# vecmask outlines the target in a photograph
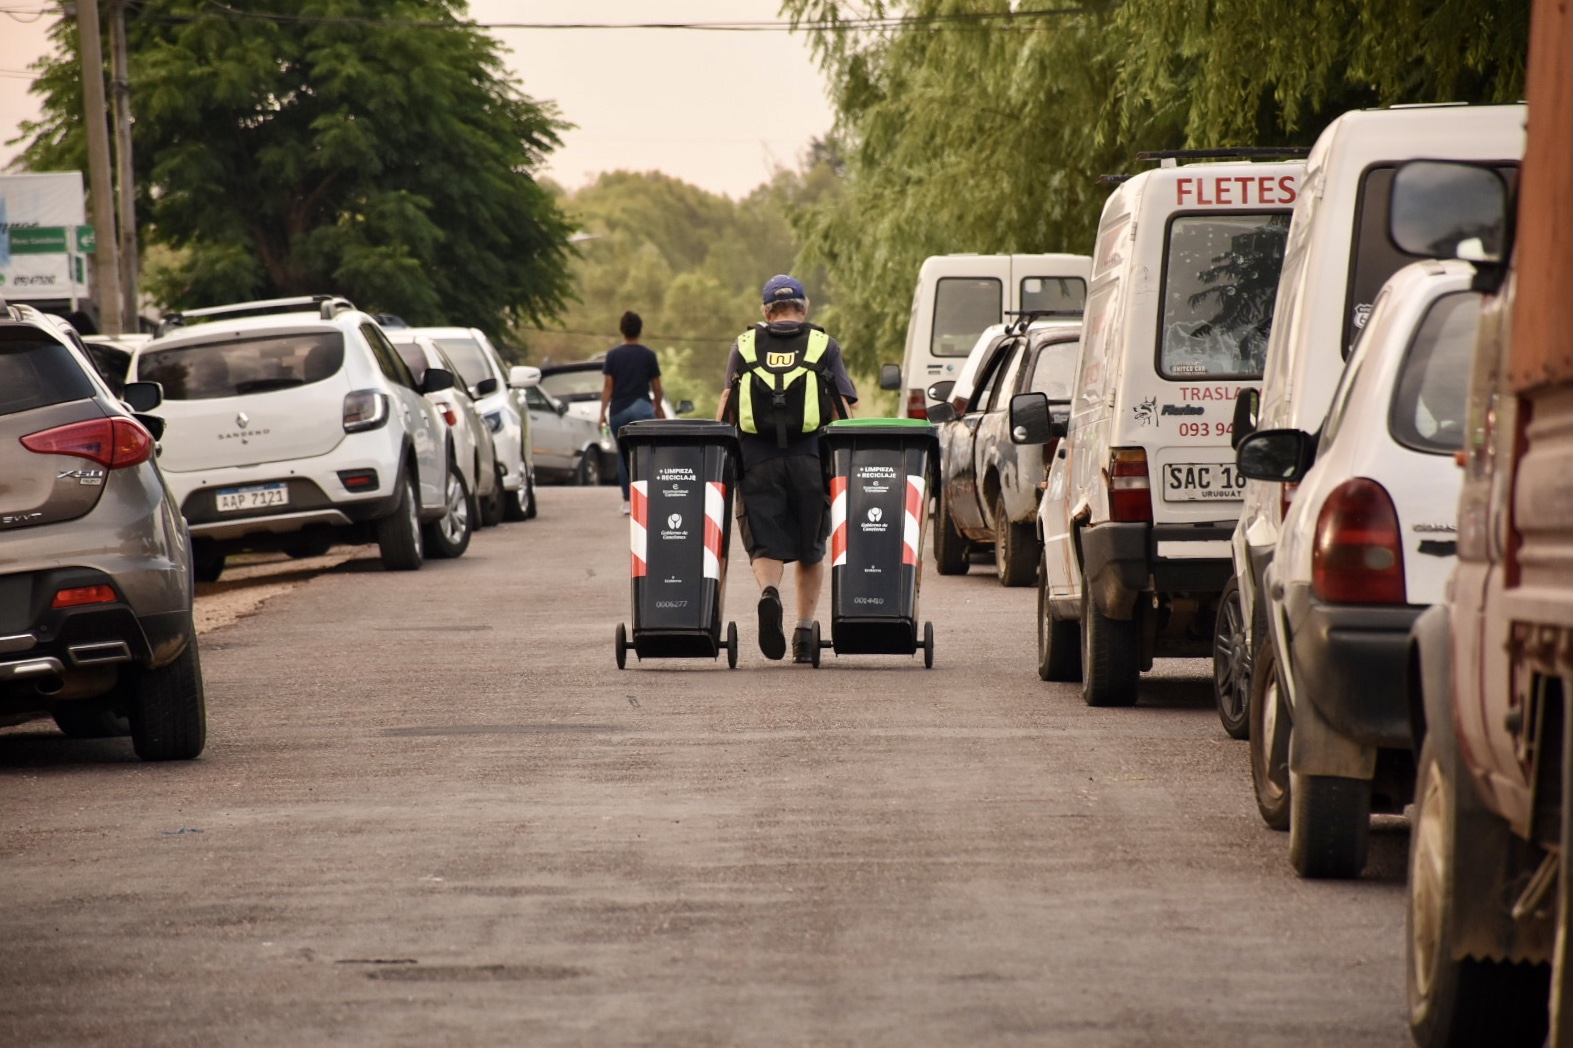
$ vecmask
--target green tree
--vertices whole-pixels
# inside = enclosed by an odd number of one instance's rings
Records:
[[[569,290],[568,224],[550,193],[531,175],[557,143],[562,125],[551,106],[527,99],[510,84],[494,40],[462,22],[463,0],[254,0],[243,13],[199,0],[148,0],[132,7],[128,20],[139,212],[147,239],[175,250],[149,290],[168,307],[187,308],[249,298],[319,292],[346,294],[364,308],[398,313],[415,323],[464,322],[499,332],[520,319],[542,321],[558,314]],[[58,54],[41,65],[42,120],[24,126],[23,166],[36,170],[82,168],[85,160],[75,24],[63,20],[53,31]]]
[[[837,306],[827,322],[845,337],[852,362],[866,369],[901,356],[914,273],[927,255],[961,251],[988,252],[1089,251],[1105,195],[1095,177],[1130,170],[1136,151],[1184,147],[1309,145],[1330,120],[1348,108],[1404,102],[1512,100],[1521,97],[1528,5],[1488,0],[1140,0],[1088,0],[1065,13],[1031,15],[1030,9],[1066,6],[983,0],[783,0],[784,13],[818,27],[811,42],[829,80],[845,168],[837,192],[796,217],[806,261],[824,266]],[[896,27],[865,28],[868,18],[906,17]]]

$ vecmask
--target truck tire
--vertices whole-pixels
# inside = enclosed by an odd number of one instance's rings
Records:
[[[450,559],[459,557],[467,550],[474,529],[473,504],[468,487],[461,473],[450,461],[444,496],[444,516],[423,526],[423,547],[434,558]]]
[[[1288,756],[1292,725],[1282,694],[1271,637],[1263,635],[1258,641],[1253,660],[1254,669],[1248,707],[1250,764],[1253,786],[1260,814],[1268,828],[1279,831],[1288,830],[1290,822],[1291,788],[1288,767]]]
[[[1231,738],[1243,740],[1249,737],[1249,701],[1252,661],[1238,578],[1232,575],[1220,597],[1215,627],[1213,665],[1215,700],[1223,728]]]
[[[134,683],[129,712],[130,733],[136,755],[146,761],[188,760],[197,757],[205,747],[205,698],[196,634],[192,628],[191,638],[181,656],[159,669],[140,670]]]
[[[1475,834],[1459,831],[1479,818],[1497,818],[1480,807],[1466,783],[1460,783],[1453,747],[1438,744],[1436,730],[1451,730],[1445,724],[1428,734],[1419,754],[1409,862],[1406,977],[1411,1036],[1417,1048],[1465,1048],[1470,1045],[1539,1046],[1546,1040],[1550,965],[1510,964],[1453,956],[1463,907],[1486,901],[1460,897],[1457,874],[1460,841],[1473,848],[1480,846]]]
[[[969,544],[956,529],[951,519],[945,498],[940,496],[933,520],[934,553],[937,569],[941,575],[962,575],[967,573],[969,567],[968,554]]]
[[[1048,597],[1047,570],[1040,557],[1037,585],[1038,597],[1038,674],[1041,680],[1051,682],[1071,682],[1081,680],[1081,646],[1080,623],[1074,620],[1059,621],[1054,615]]]
[[[1086,705],[1096,707],[1127,707],[1136,705],[1140,662],[1140,621],[1136,618],[1126,621],[1109,619],[1102,615],[1084,587],[1082,597],[1082,619],[1080,625],[1082,644],[1082,692]]]
[[[1298,875],[1306,879],[1357,878],[1367,862],[1371,811],[1371,784],[1369,780],[1335,776],[1295,775],[1291,801],[1290,834],[1290,860]]]
[[[422,530],[418,517],[418,504],[413,480],[406,473],[401,479],[400,500],[392,513],[376,522],[376,539],[384,569],[391,571],[411,571],[420,569],[423,562]]]
[[[1003,494],[996,496],[994,503],[996,573],[1001,585],[1008,587],[1023,587],[1032,584],[1039,557],[1033,522],[1022,524],[1011,521],[1007,514]]]

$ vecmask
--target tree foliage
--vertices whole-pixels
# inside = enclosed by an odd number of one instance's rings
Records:
[[[395,312],[416,323],[462,322],[500,331],[511,321],[555,316],[568,292],[568,225],[552,197],[531,175],[557,143],[562,126],[551,107],[526,98],[509,83],[495,40],[461,23],[463,0],[252,0],[243,16],[201,0],[147,0],[132,7],[128,22],[139,216],[146,239],[173,249],[171,267],[153,275],[151,291],[168,307],[192,307],[256,297],[321,292],[346,294],[364,308]],[[58,55],[44,61],[35,89],[44,97],[43,118],[25,127],[24,166],[36,170],[85,168],[76,23],[63,20],[53,31]],[[452,28],[393,24],[393,20],[450,23]]]
[[[837,300],[833,323],[861,367],[900,358],[914,273],[928,254],[963,252],[1089,251],[1105,194],[1095,182],[1099,174],[1132,171],[1136,151],[1186,147],[1309,145],[1330,120],[1350,108],[1408,102],[1512,100],[1521,97],[1529,5],[1485,0],[1086,0],[1078,6],[990,0],[783,0],[783,11],[801,23],[840,27],[813,30],[812,45],[827,75],[847,158],[842,192],[798,217],[806,259],[825,266]],[[909,17],[896,28],[862,29],[865,17]],[[1034,8],[1059,8],[1073,13],[1030,14]]]

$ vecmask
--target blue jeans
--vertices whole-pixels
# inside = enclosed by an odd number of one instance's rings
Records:
[[[632,422],[654,418],[654,408],[651,401],[641,398],[620,411],[611,414],[609,424],[614,437],[619,437],[623,427]],[[619,452],[618,459],[618,479],[624,501],[629,500],[630,482],[625,457]]]

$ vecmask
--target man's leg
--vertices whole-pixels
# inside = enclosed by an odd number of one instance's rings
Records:
[[[751,567],[757,582],[762,591],[767,587],[779,587],[783,577],[785,564],[781,561],[761,556],[751,560]]]
[[[824,560],[809,565],[798,561],[796,573],[796,602],[798,623],[813,620],[817,614],[817,607],[824,577]]]

